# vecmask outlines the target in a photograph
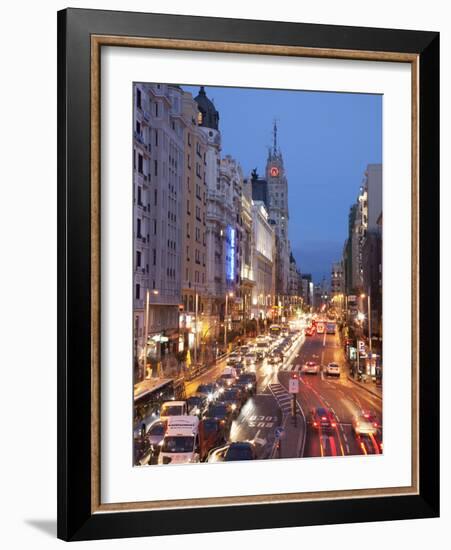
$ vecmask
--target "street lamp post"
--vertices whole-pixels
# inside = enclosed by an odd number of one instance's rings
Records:
[[[233,292],[228,292],[230,293],[226,293],[225,309],[224,320],[224,345],[227,352],[227,327],[228,307],[228,298],[233,296]]]
[[[194,352],[194,362],[197,366],[197,357],[198,337],[198,298],[199,296],[197,290],[195,292],[195,331]]]
[[[146,297],[145,320],[145,333],[144,356],[144,378],[146,378],[148,347],[149,322],[150,297],[150,291],[151,290],[147,289],[146,293]],[[157,290],[153,290],[153,295],[158,295],[159,291]]]
[[[368,287],[368,291],[367,295],[363,294],[361,294],[362,299],[363,298],[367,297],[367,304],[368,326],[368,335],[369,347],[369,351],[370,365],[369,363],[370,374],[372,375],[373,356],[372,355],[372,334],[371,311],[371,298],[370,287]]]
[[[146,377],[147,365],[148,341],[148,334],[149,312],[150,292],[147,288],[146,295],[145,320],[144,347],[144,354],[143,379],[147,378]]]

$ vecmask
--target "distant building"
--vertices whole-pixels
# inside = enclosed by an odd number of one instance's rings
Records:
[[[342,262],[337,262],[332,264],[331,273],[331,279],[330,292],[332,298],[336,296],[344,293],[344,276]]]
[[[368,212],[368,230],[372,231],[378,229],[378,219],[382,211],[382,164],[369,164],[365,173],[364,186],[367,190]]]
[[[271,316],[272,306],[275,305],[275,257],[276,253],[274,228],[269,222],[268,215],[264,203],[260,201],[253,201],[252,210],[253,245],[252,250],[251,270],[255,284],[252,289],[252,296],[251,317],[257,319],[264,319]]]
[[[289,292],[290,252],[290,247],[288,237],[288,221],[289,217],[288,206],[288,184],[285,171],[282,154],[277,144],[277,126],[274,122],[273,135],[273,146],[269,149],[266,167],[266,177],[268,193],[268,207],[269,221],[274,227],[276,238],[276,293],[283,304]]]
[[[301,274],[301,284],[302,292],[301,296],[302,296],[304,306],[308,306],[313,307],[314,303],[313,298],[313,289],[312,274]]]
[[[268,184],[267,180],[262,178],[258,176],[256,169],[254,169],[251,175],[250,182],[251,187],[252,191],[252,200],[262,202],[265,204],[265,208],[269,211],[268,188]]]

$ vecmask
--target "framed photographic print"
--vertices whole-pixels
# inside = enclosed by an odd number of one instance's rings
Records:
[[[58,13],[59,357],[58,384],[58,537],[76,540],[431,517],[439,514],[439,450],[438,267],[439,35],[429,32],[70,9]]]

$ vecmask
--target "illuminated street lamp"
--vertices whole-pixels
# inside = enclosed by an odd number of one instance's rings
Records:
[[[144,355],[144,369],[143,367],[144,375],[145,379],[147,374],[146,372],[147,366],[148,344],[149,320],[150,296],[150,291],[151,290],[147,289],[146,294],[146,301],[145,324],[145,332]],[[159,291],[153,288],[152,292],[154,295],[158,295]]]
[[[224,320],[224,343],[226,350],[227,348],[227,326],[228,306],[228,298],[231,297],[231,299],[234,295],[233,292],[230,292],[226,293],[225,309]]]
[[[368,334],[369,346],[370,358],[372,358],[372,340],[371,313],[371,300],[370,287],[368,290],[368,294],[363,293],[362,292],[361,297],[363,300],[366,296],[367,297],[367,301],[368,321]]]

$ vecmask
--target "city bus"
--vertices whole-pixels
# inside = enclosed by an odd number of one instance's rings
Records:
[[[279,336],[281,332],[281,326],[277,324],[272,324],[269,329],[270,335]]]
[[[184,398],[184,384],[176,380],[172,379],[154,378],[156,379],[146,379],[134,385],[134,427],[138,426],[153,416],[156,418],[159,416],[161,405],[167,401]]]
[[[335,334],[336,332],[336,324],[337,323],[328,321],[326,324],[326,333],[329,334]]]

